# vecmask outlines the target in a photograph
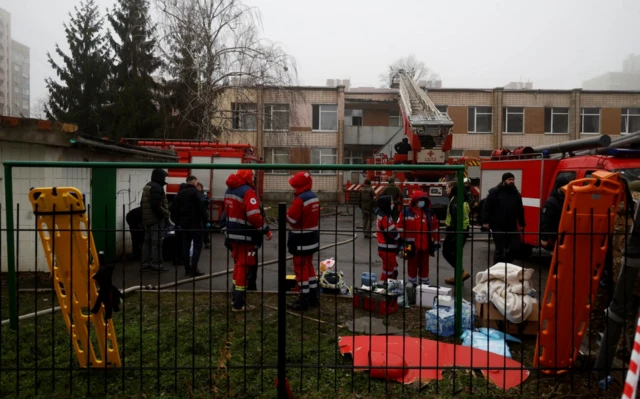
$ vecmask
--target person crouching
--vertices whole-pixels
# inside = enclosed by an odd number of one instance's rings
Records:
[[[382,261],[382,270],[380,280],[384,281],[390,278],[396,279],[398,273],[397,270],[398,264],[396,259],[396,255],[400,247],[404,241],[397,230],[392,214],[394,204],[391,195],[383,195],[378,198],[377,203],[378,210],[377,227],[378,253]]]
[[[317,279],[313,264],[313,254],[319,251],[319,224],[320,206],[318,198],[312,190],[312,178],[308,172],[299,172],[290,179],[289,183],[294,190],[295,199],[287,212],[287,221],[289,225],[288,240],[288,250],[293,256],[293,264],[297,282],[300,287],[300,298],[288,306],[294,310],[305,311],[311,306],[318,306],[318,290]]]

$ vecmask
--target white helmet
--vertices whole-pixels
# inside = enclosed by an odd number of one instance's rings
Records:
[[[469,177],[465,177],[463,181],[464,184],[471,183],[471,179]]]

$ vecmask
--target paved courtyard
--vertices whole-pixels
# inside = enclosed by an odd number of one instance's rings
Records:
[[[336,270],[343,271],[346,284],[360,286],[360,277],[363,272],[373,272],[380,277],[381,262],[377,254],[377,243],[375,239],[365,239],[359,229],[361,225],[358,213],[355,218],[351,215],[330,216],[321,218],[321,247],[327,247],[319,252],[315,262],[333,257],[336,261]],[[177,286],[178,289],[215,290],[226,290],[231,287],[231,274],[233,263],[229,252],[224,246],[224,235],[213,233],[211,249],[204,249],[198,266],[205,274],[218,273],[217,276],[196,281],[191,280]],[[165,264],[171,271],[163,273],[140,272],[139,262],[118,263],[114,275],[114,281],[118,287],[145,286],[157,286],[184,279],[184,267],[172,265],[170,260],[165,260]],[[464,283],[464,297],[470,299],[476,273],[489,268],[492,255],[489,251],[487,236],[479,230],[474,230],[472,236],[465,246],[463,259],[465,268],[473,277]],[[260,262],[266,263],[260,267],[258,274],[258,288],[267,291],[277,291],[277,255],[278,235],[275,231],[272,241],[266,241],[260,252]],[[543,251],[542,255],[535,252],[527,261],[516,261],[517,264],[534,269],[533,284],[538,293],[544,292],[550,259],[550,254]],[[438,256],[430,258],[430,271],[431,285],[447,286],[445,280],[453,275],[453,270],[438,252]],[[406,280],[406,267],[402,267],[402,261],[399,257],[400,269],[400,278]],[[287,274],[293,274],[292,260],[287,260]]]

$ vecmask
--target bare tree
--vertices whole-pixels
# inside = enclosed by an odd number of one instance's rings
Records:
[[[42,120],[47,119],[46,114],[46,108],[49,101],[49,95],[45,95],[39,97],[33,101],[30,110],[30,117],[33,118]]]
[[[231,120],[244,113],[264,120],[266,111],[250,107],[230,109],[228,103],[255,103],[257,89],[264,88],[277,91],[290,102],[297,95],[291,88],[298,81],[295,60],[276,44],[260,37],[260,16],[256,9],[243,4],[241,0],[155,0],[162,17],[161,27],[163,34],[161,48],[165,61],[164,77],[168,83],[169,107],[174,118],[182,127],[196,133],[198,138],[207,140],[220,139],[222,134],[229,129]]]
[[[388,71],[379,75],[380,80],[383,87],[391,87],[393,83],[393,78],[401,68],[409,74],[413,80],[417,82],[422,80],[426,81],[427,86],[439,79],[439,75],[426,66],[424,62],[417,59],[414,54],[411,54],[406,57],[400,58],[388,66]]]

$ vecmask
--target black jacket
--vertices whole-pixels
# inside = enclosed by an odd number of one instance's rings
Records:
[[[157,169],[153,170],[150,182],[144,187],[141,199],[142,219],[144,226],[150,226],[162,220],[169,218],[169,214],[168,203],[163,186],[166,185],[166,178],[169,174],[162,169]]]
[[[558,232],[563,206],[565,198],[564,192],[559,189],[571,181],[565,177],[559,177],[554,184],[554,187],[549,197],[546,201],[541,211],[540,222],[540,240],[548,241],[555,238]]]
[[[206,218],[206,211],[202,199],[202,195],[195,186],[186,183],[182,183],[178,193],[172,202],[171,207],[171,218],[184,229],[203,229],[203,222]]]
[[[482,208],[482,222],[489,224],[491,229],[495,231],[518,231],[518,227],[525,228],[524,209],[521,195],[515,186],[507,186],[501,183],[490,190]]]

